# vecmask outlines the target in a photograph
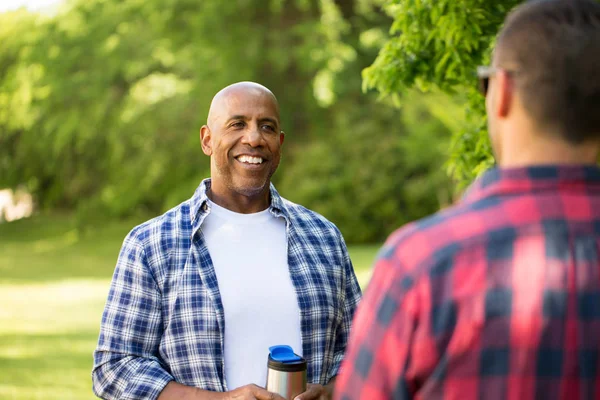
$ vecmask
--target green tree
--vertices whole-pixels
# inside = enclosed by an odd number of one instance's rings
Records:
[[[384,95],[398,96],[414,87],[427,91],[436,88],[467,100],[469,124],[466,128],[454,132],[450,157],[447,165],[451,174],[462,187],[493,163],[485,122],[483,97],[478,93],[475,71],[477,66],[489,63],[489,58],[495,37],[507,13],[521,1],[514,0],[466,0],[462,1],[442,0],[385,0],[384,9],[393,20],[389,36],[374,63],[363,71],[365,88],[374,88]]]
[[[331,127],[330,134],[308,144],[295,156],[295,162],[284,167],[280,185],[282,191],[293,195],[292,199],[319,211],[337,224],[347,241],[357,243],[374,242],[382,239],[399,226],[437,210],[451,201],[451,182],[441,168],[446,157],[451,129],[435,116],[436,112],[445,113],[444,106],[454,110],[456,106],[443,96],[426,97],[418,93],[410,93],[411,100],[399,110],[394,107],[358,107],[354,104],[337,103],[333,108],[339,107],[346,112],[332,112],[333,120],[329,121]]]
[[[273,90],[282,104],[282,119],[287,135],[281,169],[273,178],[284,195],[324,214],[338,224],[350,241],[374,241],[383,239],[395,226],[437,210],[446,198],[451,183],[439,172],[453,122],[447,115],[448,106],[440,107],[441,98],[407,92],[405,105],[398,109],[387,102],[378,102],[376,93],[363,94],[361,71],[372,63],[385,40],[390,18],[380,11],[377,1],[289,0],[73,0],[55,16],[45,17],[24,12],[0,14],[0,187],[27,186],[43,209],[76,208],[82,222],[143,212],[158,213],[189,197],[201,179],[208,176],[208,159],[201,152],[198,135],[213,94],[226,85],[241,80],[259,81]]]

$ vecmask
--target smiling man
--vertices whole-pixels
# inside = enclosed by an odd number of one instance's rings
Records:
[[[211,178],[202,182],[191,199],[164,214],[133,229],[126,238],[118,260],[103,317],[93,373],[94,392],[104,399],[282,399],[265,390],[268,347],[286,343],[307,360],[308,389],[296,399],[331,399],[333,384],[343,357],[353,314],[361,295],[344,241],[338,229],[323,217],[281,197],[270,181],[279,164],[284,135],[280,126],[278,102],[266,87],[250,82],[241,82],[222,89],[212,101],[206,125],[200,131],[202,150],[211,159]]]
[[[263,86],[249,82],[235,84],[224,89],[215,96],[210,107],[207,124],[201,128],[201,140],[203,152],[211,158],[211,170],[212,182],[209,196],[211,200],[232,211],[245,214],[258,212],[266,209],[269,205],[270,193],[270,179],[279,165],[281,147],[284,141],[284,133],[280,130],[279,115],[279,107],[275,96]]]

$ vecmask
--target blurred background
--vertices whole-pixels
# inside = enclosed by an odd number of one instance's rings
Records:
[[[242,80],[258,81],[271,89],[279,99],[286,138],[282,162],[273,180],[283,196],[319,212],[338,225],[346,240],[361,284],[365,288],[377,249],[395,228],[450,205],[472,178],[492,164],[483,115],[483,99],[476,94],[475,66],[487,60],[496,29],[515,1],[331,0],[0,0],[0,399],[92,399],[90,371],[103,306],[122,239],[132,227],[190,198],[200,181],[209,175],[208,158],[202,154],[198,137],[213,95],[224,86]]]

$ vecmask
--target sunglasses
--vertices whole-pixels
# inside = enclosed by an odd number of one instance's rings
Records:
[[[479,90],[483,96],[487,96],[487,94],[489,87],[489,81],[491,77],[495,75],[498,71],[498,69],[494,67],[488,66],[481,66],[477,68],[477,75],[479,82]]]
[[[510,76],[514,74],[514,71],[507,70],[490,66],[481,66],[477,68],[477,76],[479,80],[479,90],[483,96],[486,96],[489,88],[489,84],[490,78],[500,71],[504,71],[506,73]]]

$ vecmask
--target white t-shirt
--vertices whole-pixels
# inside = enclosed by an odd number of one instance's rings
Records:
[[[228,391],[252,383],[264,387],[266,383],[268,348],[274,345],[290,345],[296,354],[302,355],[302,349],[299,305],[288,267],[286,228],[285,220],[274,216],[267,210],[251,214],[239,214],[219,206],[209,200],[210,212],[203,222],[202,231],[215,269],[224,311],[225,322],[224,355],[225,377]]]

